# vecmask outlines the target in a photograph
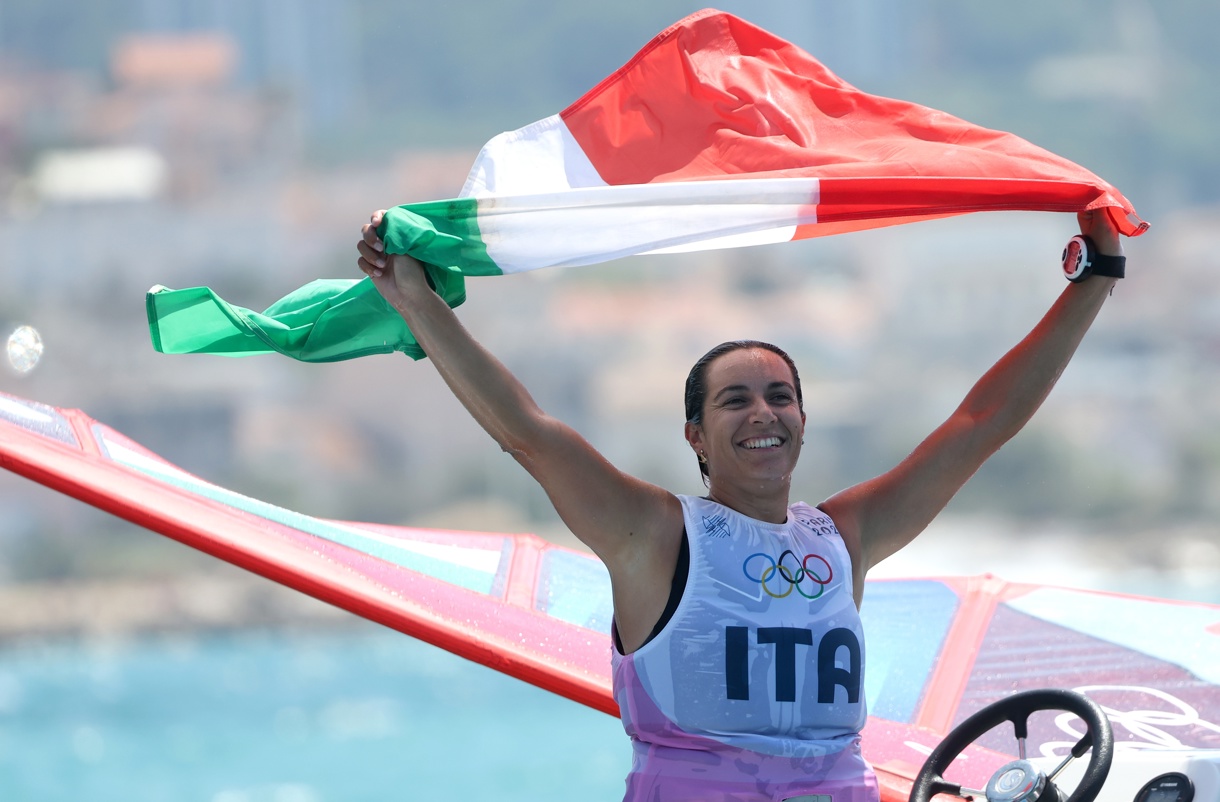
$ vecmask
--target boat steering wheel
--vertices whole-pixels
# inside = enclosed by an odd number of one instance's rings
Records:
[[[1021,692],[994,703],[976,712],[953,729],[929,756],[914,781],[908,802],[930,802],[938,793],[990,802],[1093,802],[1099,793],[1111,767],[1114,750],[1113,734],[1109,721],[1099,705],[1078,692],[1058,689],[1046,689]],[[944,780],[943,774],[965,748],[989,731],[1005,721],[1012,722],[1018,743],[1020,759],[1006,764],[993,775],[984,793]],[[1079,716],[1086,726],[1086,733],[1072,748],[1069,756],[1048,775],[1025,759],[1025,742],[1028,735],[1028,720],[1031,714],[1044,710],[1067,711]],[[1075,790],[1066,798],[1053,782],[1064,767],[1092,750],[1084,775]]]

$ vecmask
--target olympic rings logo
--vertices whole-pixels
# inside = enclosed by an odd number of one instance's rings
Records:
[[[803,559],[797,557],[793,551],[785,550],[777,560],[764,552],[755,553],[746,558],[743,564],[743,573],[752,582],[758,583],[766,594],[774,598],[785,598],[795,590],[809,601],[819,598],[833,578],[833,570],[826,559],[816,554],[806,554]],[[823,569],[817,566],[811,567],[810,561],[819,561],[824,568],[825,579],[817,572]]]

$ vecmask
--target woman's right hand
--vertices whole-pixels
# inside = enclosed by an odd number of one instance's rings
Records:
[[[380,277],[387,266],[386,258],[384,252],[384,244],[378,235],[377,230],[384,218],[385,210],[378,210],[371,215],[370,222],[364,225],[361,230],[361,239],[356,246],[360,255],[358,266],[364,273],[372,278]]]
[[[392,306],[400,311],[405,308],[412,294],[418,292],[431,292],[422,263],[410,256],[398,254],[384,254],[384,245],[377,232],[385,214],[385,210],[378,210],[370,217],[370,222],[362,226],[360,240],[357,245],[359,255],[358,266],[372,281],[382,295]]]

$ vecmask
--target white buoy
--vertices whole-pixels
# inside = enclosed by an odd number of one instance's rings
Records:
[[[19,374],[26,374],[33,370],[39,362],[44,350],[44,345],[41,337],[35,328],[27,325],[22,325],[13,331],[8,338],[6,351],[9,363]]]

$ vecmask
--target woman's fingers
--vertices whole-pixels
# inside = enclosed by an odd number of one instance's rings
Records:
[[[358,268],[367,275],[374,277],[379,277],[383,274],[387,264],[384,255],[384,244],[378,235],[377,230],[384,218],[385,210],[378,210],[371,215],[370,222],[361,227],[361,238],[357,245],[357,249],[360,255],[358,261]]]
[[[378,210],[371,215],[370,222],[361,227],[361,238],[356,245],[359,253],[358,268],[368,276],[378,278],[384,274],[387,268],[387,263],[384,251],[385,247],[377,231],[386,214],[386,210]]]
[[[384,217],[384,210],[380,210],[372,214],[369,222],[361,227],[361,241],[357,247],[366,246],[370,252],[380,253],[384,252],[384,244],[378,235],[377,231]],[[366,253],[362,249],[362,254]],[[381,266],[385,266],[383,261]]]
[[[384,246],[377,232],[377,228],[379,224],[373,223],[362,225],[361,234],[361,238],[362,242],[367,244],[376,251],[384,251]]]
[[[357,244],[357,249],[360,255],[358,261],[358,266],[362,271],[371,276],[380,276],[384,270],[386,266],[385,256],[381,253],[373,248],[369,243],[362,241]]]
[[[384,251],[384,246],[380,238],[376,232],[385,216],[385,210],[378,210],[371,215],[369,223],[362,227],[362,238],[371,245],[378,251]]]
[[[1120,235],[1106,208],[1078,213],[1078,220],[1082,234],[1089,236],[1095,243],[1100,253],[1107,255],[1122,255],[1123,251]]]

